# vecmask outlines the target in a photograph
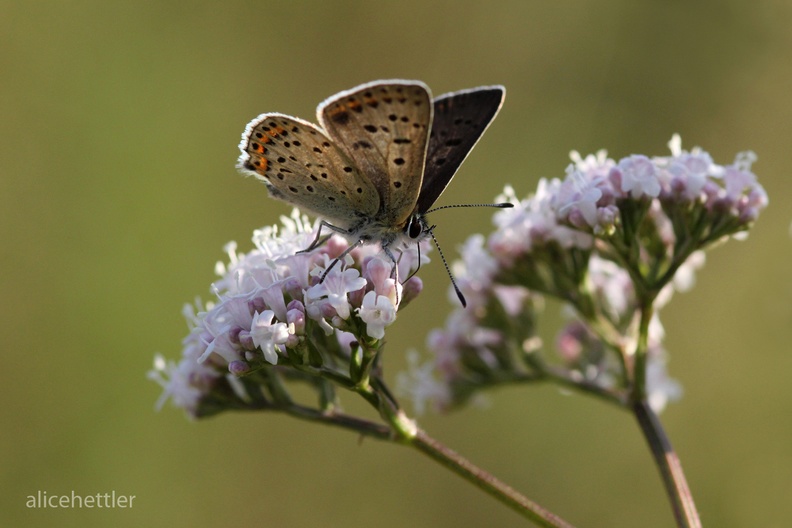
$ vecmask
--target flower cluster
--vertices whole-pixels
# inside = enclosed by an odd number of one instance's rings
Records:
[[[285,378],[305,381],[320,393],[325,405],[330,405],[325,377],[335,375],[342,383],[355,384],[349,370],[362,375],[358,350],[376,350],[387,326],[395,321],[397,312],[420,293],[423,285],[418,277],[399,283],[417,269],[428,247],[409,246],[399,250],[398,264],[394,265],[376,246],[361,246],[335,262],[350,245],[342,237],[334,236],[316,250],[305,252],[317,236],[317,228],[295,210],[290,218],[282,218],[282,226],[274,226],[255,231],[253,238],[255,250],[239,255],[233,242],[226,247],[229,264],[218,263],[216,271],[222,277],[211,286],[218,301],[204,306],[198,301],[184,309],[190,332],[183,342],[183,353],[180,362],[167,362],[158,356],[150,376],[164,387],[162,402],[169,398],[193,416],[199,417],[234,408],[265,408],[289,400],[281,384]]]
[[[657,313],[670,299],[673,289],[684,290],[692,284],[693,271],[704,263],[704,250],[723,238],[743,235],[767,204],[767,195],[751,171],[754,153],[740,153],[732,165],[718,166],[703,149],[683,150],[678,135],[670,141],[671,156],[651,158],[636,154],[615,162],[603,151],[583,158],[574,151],[564,179],[541,180],[535,194],[521,201],[509,186],[496,201],[511,201],[516,207],[497,211],[494,217],[495,231],[486,238],[474,234],[464,246],[462,260],[453,267],[471,309],[452,311],[444,328],[433,331],[427,341],[434,373],[413,360],[412,372],[400,376],[401,391],[412,397],[418,409],[430,402],[440,410],[461,404],[482,389],[498,384],[550,380],[594,393],[622,404],[637,397],[644,398],[657,410],[682,393],[678,384],[665,375],[666,354],[662,346],[663,329]],[[553,360],[542,353],[543,344],[537,333],[536,317],[544,296],[561,300],[568,321],[556,339],[557,357]]]

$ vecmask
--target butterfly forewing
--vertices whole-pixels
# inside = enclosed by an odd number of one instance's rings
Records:
[[[503,101],[505,90],[502,86],[490,86],[450,93],[440,96],[433,101],[434,113],[426,160],[426,165],[416,211],[422,213],[429,210],[442,193],[462,163],[498,112]]]
[[[285,201],[326,219],[341,227],[349,227],[356,219],[374,216],[379,209],[380,200],[378,191],[368,178],[363,176],[356,165],[322,130],[308,122],[284,115],[272,113],[261,115],[249,124],[242,138],[239,168],[254,175],[266,183],[271,196]]]
[[[420,190],[432,117],[431,95],[428,88],[422,83],[415,81],[379,81],[363,85],[338,94],[320,104],[317,110],[318,119],[329,135],[372,183],[379,195],[379,210],[373,220],[378,223],[394,227],[402,226],[414,210]]]

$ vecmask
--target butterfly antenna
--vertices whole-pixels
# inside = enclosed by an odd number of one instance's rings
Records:
[[[453,287],[463,307],[467,307],[467,304],[464,296],[460,290],[450,269],[445,258],[443,253],[435,236],[434,235],[433,231],[436,226],[433,226],[428,229],[428,233],[429,233],[437,249],[446,271],[449,277]]]
[[[452,273],[449,267],[433,231],[436,226],[434,225],[427,230],[437,248],[444,266],[456,293],[463,307],[467,306],[465,298],[460,290]],[[515,204],[508,202],[502,202],[500,203],[486,203],[460,204],[448,205],[434,208],[424,212],[423,215],[444,209],[455,208],[485,207],[504,208],[512,208]],[[420,255],[419,257],[419,268],[420,266]]]
[[[427,214],[444,209],[455,208],[485,207],[504,208],[510,208],[514,207],[514,204],[510,202],[504,202],[495,204],[489,203],[462,204],[448,205],[439,207],[428,210],[423,214]]]

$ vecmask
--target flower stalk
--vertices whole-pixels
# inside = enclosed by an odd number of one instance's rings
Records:
[[[461,456],[419,430],[410,443],[411,446],[473,484],[480,489],[489,494],[536,525],[544,527],[573,528],[571,524],[527,498],[489,473],[477,467]]]
[[[669,499],[677,526],[681,528],[701,528],[701,524],[696,507],[679,459],[670,442],[658,418],[646,400],[638,400],[631,404],[633,414],[636,418],[649,447],[659,471]]]

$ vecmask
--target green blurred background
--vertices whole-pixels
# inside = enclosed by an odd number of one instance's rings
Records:
[[[419,454],[400,447],[273,415],[228,415],[193,423],[171,407],[154,412],[160,389],[144,377],[156,351],[177,359],[186,328],[179,310],[198,294],[205,298],[222,245],[233,239],[247,252],[252,229],[275,222],[290,208],[268,199],[263,186],[234,172],[239,136],[248,121],[262,111],[278,111],[313,120],[315,104],[339,90],[379,78],[421,78],[437,93],[501,82],[508,90],[504,108],[441,201],[459,203],[493,197],[509,181],[525,196],[542,176],[563,176],[571,148],[586,154],[605,147],[616,158],[635,153],[663,156],[672,133],[680,132],[684,146],[702,145],[720,163],[730,163],[737,151],[754,149],[760,158],[754,168],[772,201],[748,239],[713,250],[693,292],[677,296],[664,313],[671,373],[683,383],[686,396],[661,416],[682,460],[706,527],[784,527],[792,525],[792,367],[792,303],[789,164],[792,151],[792,4],[788,2],[583,2],[434,2],[403,0],[396,2],[178,2],[0,1],[0,229],[3,343],[0,526],[381,526],[520,526],[521,518]],[[522,387],[493,393],[489,408],[422,417],[421,424],[433,435],[580,527],[667,527],[673,522],[656,469],[630,415],[585,397],[564,395],[551,387]],[[427,331],[445,322],[448,281],[438,261],[421,270],[425,294],[390,328],[387,364],[391,378],[404,366],[404,350],[421,347]],[[38,491],[137,495],[133,508],[124,510],[26,510],[25,497]],[[436,233],[451,258],[469,233],[490,231],[490,210],[438,213]]]

